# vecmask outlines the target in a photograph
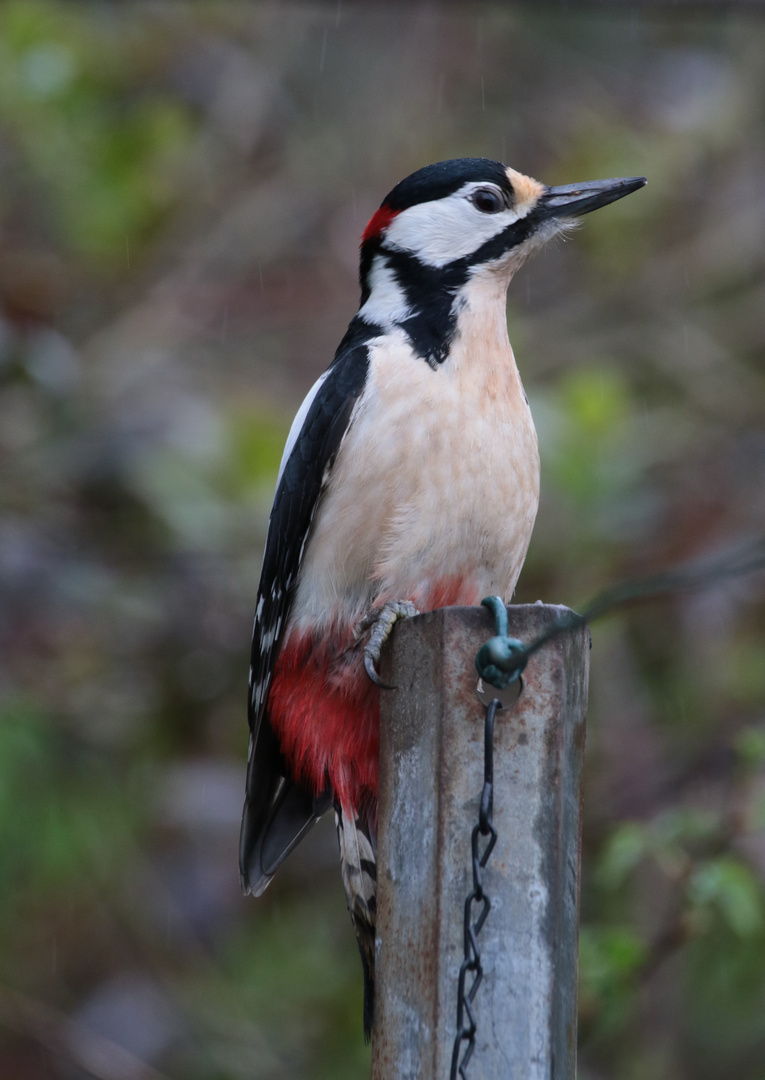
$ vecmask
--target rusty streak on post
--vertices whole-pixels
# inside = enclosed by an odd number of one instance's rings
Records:
[[[483,778],[484,708],[476,695],[475,653],[494,631],[489,613],[483,608],[444,608],[398,624],[382,662],[381,678],[399,689],[381,695],[377,977],[372,1080],[448,1080],[456,1028],[458,972],[463,958],[463,911],[471,885],[470,834],[477,821]],[[493,906],[479,938],[485,977],[475,1000],[477,1023],[476,1047],[468,1069],[468,1080],[574,1080],[576,1067],[576,1003],[581,774],[584,750],[590,632],[581,627],[559,636],[530,658],[518,703],[497,713],[494,758],[494,822],[499,839],[484,874],[484,886]],[[527,642],[544,632],[565,609],[544,605],[509,607],[509,634]]]

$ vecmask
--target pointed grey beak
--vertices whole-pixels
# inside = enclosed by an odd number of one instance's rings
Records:
[[[541,197],[534,213],[543,219],[553,217],[577,217],[615,201],[637,190],[646,184],[646,177],[633,177],[593,181],[547,188]]]

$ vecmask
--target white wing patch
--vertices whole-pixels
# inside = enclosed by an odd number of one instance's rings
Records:
[[[287,462],[298,439],[311,406],[321,387],[332,369],[327,369],[312,386],[302,403],[291,425],[280,464],[277,480],[277,489]]]

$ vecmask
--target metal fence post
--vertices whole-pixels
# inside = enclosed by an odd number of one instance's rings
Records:
[[[483,730],[485,709],[476,695],[475,652],[495,632],[488,611],[478,608],[445,608],[398,624],[381,664],[382,678],[398,690],[381,693],[380,801],[379,820],[377,982],[372,1080],[449,1080],[456,1025],[458,972],[463,958],[464,902],[472,886],[470,844],[483,782]],[[529,660],[522,694],[515,705],[497,713],[494,746],[494,822],[499,839],[483,875],[492,907],[479,938],[485,977],[476,997],[477,1029],[475,1050],[467,1072],[469,1080],[574,1080],[576,1069],[576,1004],[581,774],[584,746],[590,632],[583,627],[555,638]],[[509,634],[527,643],[547,628],[564,609],[545,605],[509,607]]]

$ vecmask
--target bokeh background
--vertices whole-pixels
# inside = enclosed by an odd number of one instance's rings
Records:
[[[509,330],[541,434],[543,503],[517,599],[581,604],[606,584],[746,543],[765,532],[765,19],[760,8],[399,3],[83,3],[10,0],[0,7],[0,573],[0,1076],[15,1080],[295,1080],[342,1080],[367,1076],[370,1057],[361,1037],[361,975],[337,870],[331,822],[316,831],[259,902],[240,897],[236,850],[246,748],[245,683],[259,561],[281,447],[297,404],[329,360],[357,304],[357,237],[384,194],[408,172],[439,158],[495,156],[550,183],[645,173],[648,188],[586,219],[579,231],[526,266],[509,291]],[[759,1080],[765,1078],[765,587],[756,575],[629,611],[594,626],[582,895],[580,1073],[582,1080]]]

